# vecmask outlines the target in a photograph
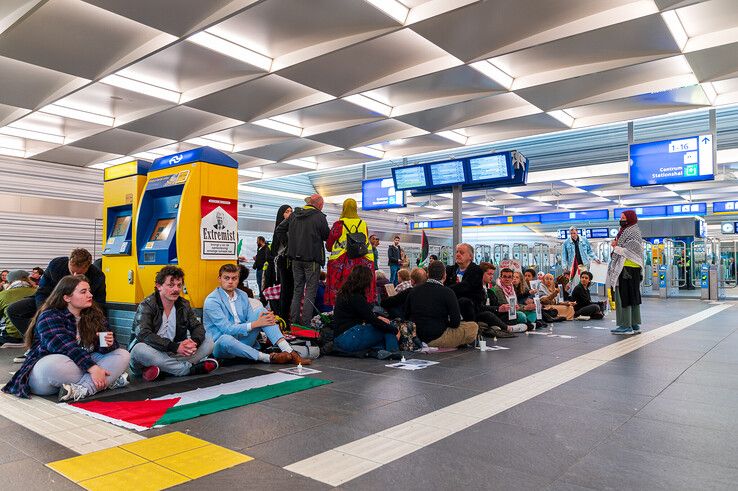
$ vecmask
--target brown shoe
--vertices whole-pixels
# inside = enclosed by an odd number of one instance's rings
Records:
[[[300,355],[296,351],[292,351],[290,354],[292,358],[292,363],[296,364],[301,364],[304,366],[309,365],[313,362],[309,359],[302,359]]]
[[[293,363],[292,353],[282,352],[278,352],[276,353],[272,353],[269,355],[270,359],[270,363],[277,364],[289,364]]]

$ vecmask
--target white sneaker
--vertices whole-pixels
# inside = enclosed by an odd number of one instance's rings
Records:
[[[293,345],[291,348],[299,354],[301,358],[306,359],[317,359],[320,355],[320,351],[318,347],[314,346],[309,346]]]
[[[125,372],[109,386],[108,389],[115,389],[124,387],[130,384],[129,380],[128,379],[128,374],[129,373]]]
[[[523,323],[519,323],[511,326],[508,326],[508,332],[512,332],[514,333],[519,332],[523,332],[527,331],[527,325]]]
[[[60,389],[58,398],[58,402],[65,402],[71,400],[75,402],[80,400],[88,395],[88,391],[86,387],[78,384],[73,384],[63,384]]]
[[[582,321],[589,321],[590,319],[590,317],[589,316],[581,315],[577,317],[576,316],[575,320]]]

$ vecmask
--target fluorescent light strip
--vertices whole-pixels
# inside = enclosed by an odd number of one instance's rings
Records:
[[[660,13],[679,48],[681,52],[689,41],[689,37],[676,11],[672,10]]]
[[[131,156],[122,156],[111,160],[89,165],[88,168],[103,169],[116,165],[131,162],[136,160],[136,158]]]
[[[371,4],[402,24],[406,22],[410,10],[403,4],[396,0],[366,0]]]
[[[178,92],[153,85],[126,77],[117,74],[113,74],[101,79],[100,82],[106,84],[129,90],[146,95],[179,104],[182,95]]]
[[[384,157],[385,151],[377,149],[372,147],[366,146],[361,146],[359,147],[354,147],[349,149],[349,150],[364,154],[370,156],[375,157],[380,159]]]
[[[231,41],[205,31],[202,31],[190,36],[188,40],[203,47],[257,67],[267,71],[271,70],[273,60],[269,57],[249,49]]]
[[[185,143],[189,143],[194,145],[203,146],[209,146],[216,149],[229,152],[233,152],[234,145],[210,139],[203,137],[197,137],[185,141]]]
[[[513,87],[514,78],[503,71],[496,66],[489,60],[484,60],[470,64],[470,66],[504,87],[509,90]]]
[[[342,98],[345,100],[359,106],[389,117],[393,109],[393,107],[378,101],[362,94],[355,94]]]
[[[273,119],[268,118],[256,121],[252,123],[257,125],[285,133],[291,134],[295,136],[301,136],[303,132],[302,128],[278,121]]]
[[[237,185],[241,191],[243,191],[258,194],[288,198],[290,198],[302,201],[305,197],[305,195],[271,189],[267,189],[251,186],[246,183]]]
[[[10,156],[15,157],[21,157],[21,158],[25,157],[25,150],[7,148],[3,147],[0,147],[0,155]]]
[[[313,158],[309,159],[294,159],[283,161],[283,163],[312,170],[317,170],[319,164]]]
[[[56,135],[24,129],[11,126],[0,128],[0,134],[19,137],[34,140],[57,144],[64,144],[64,136]]]
[[[575,120],[576,119],[564,110],[555,110],[547,112],[548,116],[549,115],[570,128],[573,127]]]
[[[238,172],[239,175],[246,177],[258,178],[259,179],[263,177],[263,171],[257,168],[251,168],[247,169],[239,169]]]
[[[713,106],[717,100],[718,94],[712,82],[705,82],[700,84],[708,99]]]
[[[39,112],[55,115],[78,120],[110,127],[114,126],[114,118],[77,109],[67,107],[56,104],[51,104],[39,109]]]
[[[436,135],[461,144],[465,146],[468,140],[468,137],[457,132],[452,130],[447,131],[435,132]]]

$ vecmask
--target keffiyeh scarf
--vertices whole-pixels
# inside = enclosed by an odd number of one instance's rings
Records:
[[[643,258],[643,242],[641,232],[637,224],[633,224],[622,231],[618,240],[618,245],[613,248],[613,252],[611,260],[608,266],[608,272],[605,285],[606,289],[613,288],[617,285],[619,276],[624,266],[626,259],[638,264],[642,268],[644,267]]]

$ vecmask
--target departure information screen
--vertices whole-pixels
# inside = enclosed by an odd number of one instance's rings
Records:
[[[630,145],[630,181],[632,187],[670,184],[714,179],[713,148],[714,144],[712,134],[691,137]]]
[[[419,165],[392,169],[396,190],[407,190],[423,188],[428,186],[424,165]]]
[[[429,164],[430,169],[432,186],[436,186],[460,184],[466,181],[464,170],[464,162],[461,160],[433,163]]]
[[[483,181],[509,178],[509,171],[506,154],[496,154],[487,156],[471,158],[469,160],[470,171],[471,177],[471,181]]]
[[[386,178],[382,179],[362,180],[362,209],[367,210],[373,210],[403,207],[405,206],[404,191],[397,191],[392,178]]]

